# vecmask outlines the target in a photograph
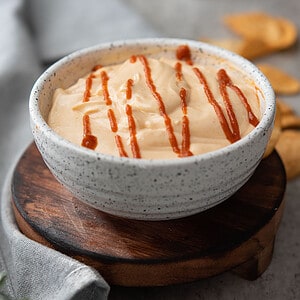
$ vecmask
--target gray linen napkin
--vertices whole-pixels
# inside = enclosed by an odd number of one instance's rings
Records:
[[[1,200],[1,217],[0,234],[1,238],[0,251],[0,267],[7,272],[7,277],[5,282],[4,293],[18,299],[41,299],[45,300],[49,299],[106,299],[109,291],[109,287],[102,277],[93,269],[78,262],[69,257],[29,239],[20,232],[15,222],[10,200],[11,199],[10,184],[11,173],[10,171],[4,185]]]
[[[6,277],[0,286],[0,300],[2,293],[13,299],[45,300],[50,299],[106,299],[109,291],[109,286],[96,271],[62,254],[30,240],[19,231],[14,219],[10,202],[10,184],[12,169],[16,161],[25,148],[31,142],[32,138],[29,126],[28,105],[29,94],[35,80],[42,73],[44,62],[49,63],[74,50],[107,41],[125,38],[132,38],[158,36],[155,32],[135,11],[128,7],[120,0],[86,0],[82,1],[62,0],[0,0],[0,189],[3,185],[3,191],[0,197],[0,274],[6,273]]]

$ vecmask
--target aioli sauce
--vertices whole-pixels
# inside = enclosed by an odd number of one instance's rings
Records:
[[[181,109],[181,145],[179,145],[178,138],[174,131],[174,124],[166,108],[165,101],[156,84],[148,58],[143,55],[132,55],[129,60],[131,64],[141,64],[143,71],[143,75],[146,86],[156,103],[158,111],[163,120],[170,147],[173,153],[178,157],[185,157],[194,155],[190,148],[191,146],[191,133],[189,113],[189,101],[190,94],[187,90],[184,83],[185,79],[182,71],[183,65],[191,69],[198,83],[192,88],[203,90],[207,101],[212,107],[226,139],[231,143],[238,141],[241,137],[240,127],[236,113],[228,90],[235,93],[246,111],[249,124],[255,127],[260,121],[253,111],[246,96],[242,91],[232,80],[224,68],[219,68],[215,74],[221,98],[224,105],[224,109],[216,98],[205,75],[198,66],[194,66],[192,59],[191,52],[187,45],[182,45],[177,48],[175,56],[177,60],[174,64],[173,68],[178,89],[178,96],[180,100],[178,104]],[[122,136],[119,132],[120,112],[116,115],[113,103],[113,99],[110,94],[110,78],[101,65],[96,65],[85,79],[85,88],[82,98],[82,103],[89,103],[95,85],[94,81],[100,82],[98,89],[97,95],[102,96],[105,104],[107,118],[109,122],[111,132],[114,136],[114,142],[120,156],[127,157],[142,158],[142,154],[143,149],[140,148],[136,121],[136,117],[130,102],[135,92],[135,82],[136,78],[128,78],[124,83],[124,91],[127,103],[124,104],[124,114],[123,118],[127,119],[127,128],[129,136],[129,143],[131,155],[128,155]],[[83,128],[81,145],[90,149],[95,149],[98,145],[98,138],[92,132],[90,116],[87,110],[82,117],[82,128]]]

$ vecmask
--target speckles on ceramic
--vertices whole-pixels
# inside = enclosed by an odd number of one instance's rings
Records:
[[[272,129],[275,111],[275,98],[271,86],[259,70],[249,62],[242,58],[227,51],[198,42],[185,40],[169,39],[145,39],[119,42],[101,45],[79,51],[59,61],[47,70],[38,80],[34,86],[31,94],[29,106],[32,130],[38,148],[45,162],[57,179],[79,199],[103,211],[123,217],[150,220],[160,220],[183,217],[200,212],[218,204],[228,198],[247,181],[254,171],[262,157]],[[255,82],[262,92],[261,101],[263,116],[259,124],[249,135],[237,142],[225,148],[205,154],[181,159],[161,160],[152,160],[124,158],[101,154],[85,148],[72,144],[56,134],[45,122],[51,106],[53,92],[58,87],[67,87],[74,83],[78,78],[84,75],[96,64],[103,64],[118,63],[134,54],[149,54],[159,51],[163,52],[167,55],[172,52],[181,44],[188,44],[193,53],[199,52],[220,56],[231,61],[245,70],[252,75]]]

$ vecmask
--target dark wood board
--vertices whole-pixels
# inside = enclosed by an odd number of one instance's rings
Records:
[[[275,151],[267,158],[262,161],[252,177],[236,194],[221,204],[204,212],[189,217],[166,221],[140,221],[115,217],[95,209],[79,201],[56,180],[45,165],[35,145],[31,144],[20,159],[13,174],[12,183],[12,202],[17,222],[22,232],[30,238],[79,260],[97,269],[110,284],[129,286],[144,286],[173,284],[192,281],[216,275],[230,270],[247,279],[254,280],[263,273],[271,261],[275,237],[283,212],[286,181],[285,172],[280,158]]]

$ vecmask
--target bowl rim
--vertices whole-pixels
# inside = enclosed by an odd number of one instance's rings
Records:
[[[237,54],[225,49],[199,41],[187,39],[173,38],[143,38],[141,39],[129,39],[103,43],[78,50],[58,60],[44,71],[35,82],[32,88],[29,99],[29,110],[31,125],[38,126],[39,130],[42,131],[43,135],[52,140],[57,144],[69,148],[76,153],[94,159],[119,164],[144,167],[174,166],[187,165],[206,160],[210,158],[222,156],[235,151],[258,135],[265,131],[274,121],[276,106],[275,94],[271,85],[266,77],[252,62]],[[73,143],[64,138],[58,134],[49,126],[40,113],[39,104],[39,95],[43,89],[44,84],[50,79],[52,75],[60,69],[66,67],[73,60],[92,53],[105,51],[112,47],[117,48],[123,47],[144,46],[177,46],[185,44],[191,47],[228,60],[238,66],[242,66],[243,70],[251,74],[250,76],[262,91],[265,99],[265,110],[258,125],[249,133],[236,142],[221,148],[209,152],[188,157],[164,159],[149,159],[143,158],[139,159],[128,157],[120,157],[113,155],[101,153],[81,146]],[[253,77],[253,73],[257,77]]]

